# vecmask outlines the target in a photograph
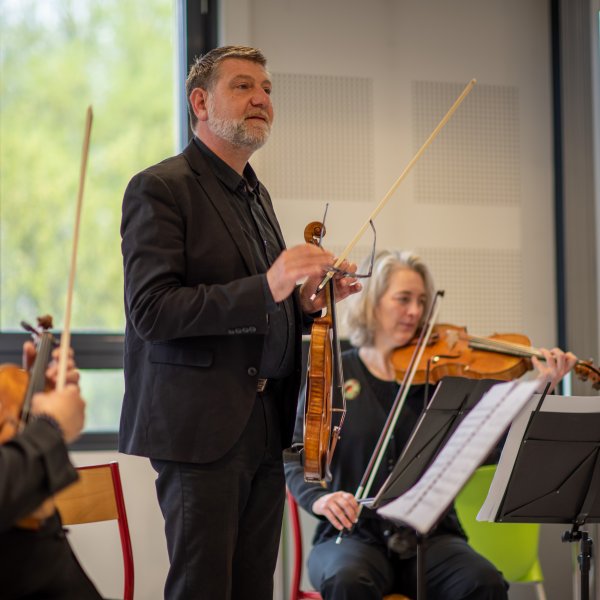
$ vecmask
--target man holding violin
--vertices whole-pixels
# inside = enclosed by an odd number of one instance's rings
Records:
[[[77,480],[77,472],[69,461],[67,445],[78,437],[83,427],[85,404],[78,387],[79,375],[71,358],[67,368],[66,385],[61,391],[53,390],[34,395],[29,420],[20,432],[0,446],[0,553],[1,585],[0,596],[7,599],[36,598],[47,600],[97,600],[101,597],[79,564],[71,549],[61,525],[58,513],[54,510],[38,510],[45,500]],[[28,341],[24,347],[24,364],[30,367],[35,357],[35,347]],[[53,360],[46,371],[46,379],[50,386],[56,385],[57,363]],[[0,389],[0,405],[14,401],[9,396],[15,390],[4,384]],[[59,357],[56,349],[53,358]]]
[[[308,243],[286,249],[269,194],[247,161],[267,141],[273,120],[270,79],[263,54],[255,48],[229,46],[216,49],[197,59],[191,68],[186,85],[190,123],[195,137],[183,152],[135,175],[124,195],[121,231],[125,290],[125,392],[121,419],[119,449],[126,453],[149,457],[158,474],[157,493],[164,519],[170,563],[164,596],[170,600],[228,600],[235,598],[271,599],[285,493],[281,450],[290,444],[300,378],[302,329],[310,315],[323,308],[322,294],[313,301],[310,297],[335,259],[330,253]],[[352,276],[335,280],[339,299],[361,289]]]

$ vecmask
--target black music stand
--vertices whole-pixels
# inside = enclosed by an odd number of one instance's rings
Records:
[[[581,528],[587,523],[600,521],[600,412],[554,412],[540,411],[541,401],[531,414],[498,509],[494,519],[499,522],[564,523],[573,526],[561,536],[563,542],[580,542],[580,553],[578,559],[580,572],[581,600],[589,600],[589,572],[592,553],[592,542],[587,532]]]
[[[398,497],[412,487],[427,469],[466,415],[492,386],[500,382],[496,380],[473,380],[456,377],[447,377],[440,382],[432,398],[419,420],[415,429],[394,468],[373,500],[372,508],[376,508]]]
[[[390,475],[368,507],[375,509],[395,499],[410,489],[421,477],[434,460],[463,419],[489,389],[499,382],[495,380],[472,380],[455,377],[447,377],[441,381]],[[426,548],[426,536],[414,532],[417,554],[417,600],[426,600],[426,584],[424,572],[424,563]]]

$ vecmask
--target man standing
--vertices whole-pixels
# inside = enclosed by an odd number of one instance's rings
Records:
[[[266,142],[272,125],[271,83],[263,54],[252,47],[219,47],[196,60],[189,73],[186,88],[193,140],[182,153],[135,175],[124,194],[121,234],[125,281],[125,391],[120,430],[120,451],[149,457],[158,475],[156,486],[165,525],[170,564],[164,595],[170,600],[227,600],[251,596],[255,600],[271,599],[284,500],[282,450],[291,440],[300,376],[302,319],[323,307],[322,295],[309,299],[334,256],[310,244],[286,249],[268,193],[248,163],[251,154]],[[361,289],[354,278],[336,279],[338,299]],[[296,281],[308,278],[298,289]]]

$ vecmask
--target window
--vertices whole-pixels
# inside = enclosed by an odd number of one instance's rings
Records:
[[[119,226],[121,201],[126,184],[134,173],[174,153],[177,145],[176,4],[171,0],[0,0],[0,95],[0,353],[2,361],[18,362],[24,334],[18,334],[21,319],[32,322],[40,314],[52,314],[56,330],[62,329],[68,277],[86,107],[93,105],[94,117],[83,204],[72,319],[73,343],[82,372],[82,388],[89,405],[86,431],[116,431],[123,390],[121,363],[122,334],[124,326]]]

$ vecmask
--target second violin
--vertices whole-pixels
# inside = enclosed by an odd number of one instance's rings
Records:
[[[495,379],[505,381],[516,379],[532,368],[531,358],[535,356],[544,361],[544,356],[538,349],[531,347],[529,337],[517,333],[497,334],[486,337],[473,336],[468,334],[465,327],[447,324],[436,324],[429,343],[425,349],[413,381],[413,384],[436,383],[445,376],[455,376],[476,379]],[[409,365],[414,349],[414,342],[394,351],[392,361],[398,381],[402,379]],[[579,360],[573,369],[580,379],[591,381],[594,389],[600,389],[600,370],[590,361]]]

